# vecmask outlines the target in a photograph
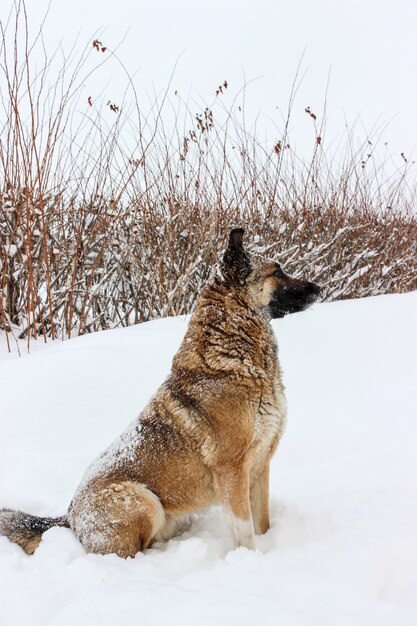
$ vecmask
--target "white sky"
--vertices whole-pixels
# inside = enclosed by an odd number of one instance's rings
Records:
[[[346,119],[351,124],[358,115],[369,132],[375,124],[392,121],[382,136],[396,159],[402,151],[408,156],[417,142],[417,1],[351,0],[342,2],[334,0],[297,0],[285,2],[269,0],[208,0],[204,3],[197,0],[53,0],[48,21],[48,43],[54,44],[61,38],[68,47],[76,34],[81,31],[80,42],[88,42],[97,31],[104,44],[113,49],[128,32],[118,54],[134,77],[139,92],[152,93],[153,83],[158,89],[166,86],[177,58],[181,54],[172,85],[172,92],[178,89],[185,99],[189,91],[200,102],[210,102],[216,86],[226,78],[231,86],[224,100],[226,106],[246,80],[256,79],[246,90],[246,109],[252,120],[261,112],[259,128],[271,128],[268,117],[282,125],[280,111],[285,112],[296,68],[304,50],[303,69],[305,74],[294,108],[292,138],[302,150],[313,144],[311,121],[303,110],[308,105],[317,115],[321,113],[329,70],[331,74],[327,106],[327,140],[341,136]],[[48,5],[47,0],[27,0],[32,23],[38,21]],[[110,97],[117,102],[117,77],[112,76]],[[7,0],[3,0],[0,15],[5,19]]]

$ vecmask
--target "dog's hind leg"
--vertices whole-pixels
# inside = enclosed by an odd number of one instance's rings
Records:
[[[144,485],[130,481],[114,482],[104,485],[88,485],[75,497],[70,509],[68,518],[73,531],[88,552],[103,554],[114,553],[123,558],[134,557],[137,552],[146,549],[151,543],[158,532],[165,524],[165,513],[159,498]]]

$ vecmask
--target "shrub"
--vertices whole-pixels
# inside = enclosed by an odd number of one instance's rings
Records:
[[[388,176],[386,160],[379,158],[378,132],[357,142],[353,131],[346,131],[344,146],[333,155],[326,146],[325,123],[306,106],[314,130],[312,159],[303,160],[292,150],[287,126],[295,103],[293,90],[285,125],[267,148],[245,126],[245,118],[240,108],[224,106],[228,82],[224,81],[216,88],[213,103],[197,111],[168,85],[145,112],[127,73],[128,88],[120,104],[105,98],[102,102],[84,92],[85,79],[95,70],[90,60],[99,54],[96,68],[110,61],[126,73],[123,63],[96,38],[77,55],[75,46],[69,56],[45,55],[40,69],[35,70],[32,58],[37,45],[42,48],[42,28],[31,42],[24,3],[16,2],[12,30],[2,27],[0,83],[4,123],[0,130],[0,326],[8,332],[15,332],[21,337],[58,337],[132,324],[162,316],[189,313],[223,246],[230,226],[245,225],[252,252],[278,258],[290,274],[306,276],[322,285],[324,301],[416,290],[416,250],[415,181],[405,155],[401,155],[402,166]]]

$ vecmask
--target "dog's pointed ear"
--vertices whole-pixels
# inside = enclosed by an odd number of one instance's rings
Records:
[[[243,248],[243,240],[244,228],[238,228],[230,230],[228,247],[224,253],[222,266],[224,277],[229,281],[231,281],[236,284],[242,284],[249,274],[251,270],[251,264],[249,256]]]

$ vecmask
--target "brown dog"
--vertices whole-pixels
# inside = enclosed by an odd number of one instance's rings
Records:
[[[171,373],[136,420],[89,468],[75,494],[66,516],[59,518],[41,518],[4,509],[0,512],[0,532],[22,546],[27,553],[32,553],[39,543],[43,532],[54,525],[69,526],[89,553],[115,553],[123,557],[133,556],[156,540],[166,539],[173,535],[181,522],[191,513],[213,504],[223,504],[230,515],[236,546],[255,547],[255,533],[265,533],[269,527],[269,463],[282,435],[286,418],[286,405],[275,339],[269,320],[303,310],[317,299],[320,287],[312,283],[291,278],[274,262],[254,263],[242,247],[243,229],[233,229],[217,276],[203,288],[180,349],[174,358]]]

